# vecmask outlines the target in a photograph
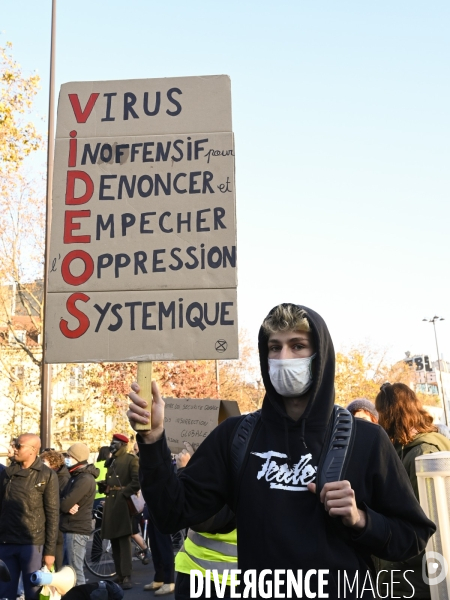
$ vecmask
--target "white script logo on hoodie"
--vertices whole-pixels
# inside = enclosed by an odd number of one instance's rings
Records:
[[[270,488],[291,491],[307,491],[307,484],[313,482],[316,476],[317,468],[310,463],[313,456],[309,453],[301,456],[299,461],[290,469],[287,463],[279,464],[275,459],[287,459],[287,454],[271,451],[262,453],[252,452],[250,453],[266,460],[257,474],[257,479],[259,480],[264,477],[267,482],[270,482]]]

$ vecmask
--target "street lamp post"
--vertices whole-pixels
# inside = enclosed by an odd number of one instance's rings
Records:
[[[48,124],[47,161],[46,212],[44,270],[43,295],[44,311],[42,315],[42,357],[41,380],[41,409],[40,432],[42,447],[49,447],[52,445],[51,440],[51,378],[52,372],[51,365],[45,363],[45,333],[46,327],[45,308],[47,297],[47,288],[49,257],[50,225],[51,219],[51,205],[54,155],[54,108],[55,66],[56,36],[56,16],[57,0],[52,0],[51,38],[50,57],[49,107]]]
[[[435,326],[436,321],[443,321],[444,318],[435,315],[432,319],[428,319],[424,318],[423,321],[428,322],[433,324],[435,338],[436,348],[438,359],[442,396],[444,411],[445,424],[449,426],[448,408],[445,397],[445,393],[443,384],[442,375],[441,363],[438,345],[438,342],[436,328],[436,324]]]

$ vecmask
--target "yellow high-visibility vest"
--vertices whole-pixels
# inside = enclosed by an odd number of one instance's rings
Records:
[[[237,533],[236,529],[226,534],[217,534],[201,533],[195,532],[189,529],[188,534],[181,549],[176,556],[175,561],[175,570],[182,573],[189,574],[191,570],[195,569],[199,570],[205,575],[206,570],[218,570],[219,582],[222,582],[223,569],[237,569]],[[227,584],[231,583],[229,575],[227,578]],[[210,578],[213,579],[212,573]]]
[[[99,469],[100,473],[96,479],[96,483],[98,481],[105,481],[106,479],[107,469],[105,465],[105,461],[95,462],[95,467]],[[106,497],[105,494],[100,493],[98,490],[98,485],[96,485],[96,492],[95,499],[104,498]]]

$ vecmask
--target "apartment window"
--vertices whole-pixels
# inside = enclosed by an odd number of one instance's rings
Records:
[[[79,390],[83,387],[84,375],[82,367],[72,367],[70,373],[69,382],[70,390],[73,391]]]
[[[23,344],[26,344],[27,333],[26,330],[16,330],[13,332],[9,332],[9,343],[12,345],[19,345],[19,342]]]
[[[24,379],[25,369],[23,365],[15,365],[12,370],[14,375],[16,379],[21,380],[23,380]]]
[[[70,416],[70,438],[73,440],[79,440],[83,438],[84,432],[84,420],[83,416]]]

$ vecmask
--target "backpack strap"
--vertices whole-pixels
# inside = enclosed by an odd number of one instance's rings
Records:
[[[230,449],[230,456],[232,473],[235,484],[235,502],[237,503],[243,469],[245,463],[249,453],[250,443],[261,422],[261,409],[244,416],[239,422],[235,428]]]
[[[317,482],[317,492],[319,494],[325,484],[329,482],[340,481],[344,477],[352,449],[355,431],[354,422],[354,418],[348,410],[338,405],[334,405],[333,412],[331,416],[332,421],[331,432],[323,462],[319,464],[316,480]]]

